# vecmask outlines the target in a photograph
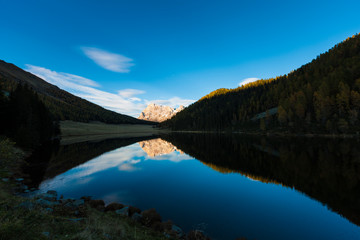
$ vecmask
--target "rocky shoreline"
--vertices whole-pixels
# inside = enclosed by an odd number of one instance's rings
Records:
[[[107,206],[103,200],[93,199],[89,196],[84,196],[79,199],[65,198],[54,190],[50,190],[45,193],[36,193],[37,189],[33,188],[29,189],[24,183],[24,178],[2,178],[1,181],[7,184],[14,184],[12,189],[14,194],[22,197],[22,201],[14,207],[27,211],[35,210],[50,215],[63,216],[65,221],[76,223],[85,223],[87,220],[87,211],[91,209],[105,215],[111,215],[111,217],[125,218],[136,224],[142,225],[143,227],[148,228],[163,235],[167,239],[200,240],[211,240],[203,231],[195,230],[186,233],[178,226],[172,223],[172,221],[163,221],[159,213],[154,208],[143,211],[136,207],[119,203],[110,203]],[[51,232],[43,232],[43,235],[49,239],[53,239]],[[117,238],[108,238],[112,240]]]
[[[96,200],[86,196],[79,199],[64,198],[55,191],[51,190],[44,193],[38,193],[38,189],[28,187],[27,177],[23,176],[20,166],[24,165],[24,160],[29,154],[16,147],[13,142],[6,139],[0,142],[0,238],[9,240],[32,239],[121,239],[151,240],[158,239],[173,239],[196,240],[211,239],[198,229],[186,233],[178,226],[169,221],[164,222],[155,209],[141,210],[133,206],[116,203],[105,204],[104,200]]]

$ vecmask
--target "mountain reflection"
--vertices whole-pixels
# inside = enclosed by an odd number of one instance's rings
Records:
[[[149,160],[162,161],[179,162],[185,160],[191,160],[192,158],[182,152],[170,143],[158,138],[156,139],[140,141],[136,145],[133,141],[121,142],[128,147],[121,146],[115,149],[110,147],[114,140],[110,140],[105,143],[103,142],[88,142],[73,144],[74,145],[61,146],[60,149],[50,161],[47,167],[47,173],[52,172],[49,171],[63,162],[59,160],[70,157],[67,153],[71,152],[72,158],[78,158],[86,152],[81,151],[84,149],[97,149],[99,150],[95,153],[88,152],[87,154],[91,154],[91,158],[85,156],[86,161],[78,161],[75,166],[72,161],[64,161],[66,162],[70,162],[62,168],[61,173],[51,178],[47,177],[41,184],[40,187],[43,191],[52,189],[56,189],[67,185],[78,186],[86,184],[94,180],[96,175],[102,172],[108,171],[110,169],[117,169],[118,172],[127,172],[142,171],[142,164]],[[108,152],[99,151],[103,146],[107,146]],[[117,144],[112,146],[119,146],[118,141]],[[64,147],[68,150],[64,152]]]
[[[353,139],[326,139],[294,138],[246,137],[238,135],[194,134],[173,134],[162,137],[211,168],[222,173],[239,173],[253,180],[284,185],[296,189],[321,202],[359,226],[360,224],[360,142]]]
[[[159,138],[158,139],[154,139],[150,140],[140,141],[139,144],[143,151],[146,152],[149,157],[153,157],[157,156],[171,153],[175,151],[177,151],[181,153],[179,154],[183,154],[183,152],[175,147],[174,145],[169,142],[163,140]]]

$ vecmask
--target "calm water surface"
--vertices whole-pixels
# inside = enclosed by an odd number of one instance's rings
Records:
[[[104,199],[105,203],[119,202],[139,207],[144,210],[155,207],[165,221],[169,219],[187,231],[194,228],[203,230],[214,239],[234,239],[240,237],[251,239],[360,239],[360,196],[360,176],[359,143],[354,140],[314,140],[304,139],[296,142],[285,139],[231,137],[212,135],[184,135],[170,135],[160,138],[141,141],[110,140],[94,143],[80,143],[59,147],[52,153],[44,172],[44,180],[39,184],[40,191],[55,190],[67,198],[78,198],[82,196],[91,196],[95,199]]]

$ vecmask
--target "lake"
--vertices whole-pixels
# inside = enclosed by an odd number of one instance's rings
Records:
[[[30,159],[31,165],[27,170],[32,176],[34,185],[39,187],[39,191],[55,190],[66,198],[78,198],[84,196],[91,196],[95,199],[103,199],[106,203],[119,202],[135,206],[143,210],[155,207],[165,221],[170,219],[186,231],[193,229],[201,229],[213,239],[234,239],[242,237],[249,239],[328,239],[360,239],[360,142],[355,139],[333,139],[262,137],[245,137],[241,135],[195,134],[172,134],[155,138],[113,139],[95,142],[88,142],[48,147],[44,150],[38,152]]]

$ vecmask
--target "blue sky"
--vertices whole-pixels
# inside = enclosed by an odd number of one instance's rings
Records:
[[[307,1],[262,1],[256,0],[250,1],[172,0],[86,1],[50,0],[36,1],[0,0],[1,13],[0,18],[0,59],[10,62],[43,78],[77,95],[110,109],[137,117],[146,104],[153,102],[172,106],[185,105],[220,87],[233,88],[249,78],[267,78],[285,74],[308,62],[337,43],[360,31],[360,1]]]

